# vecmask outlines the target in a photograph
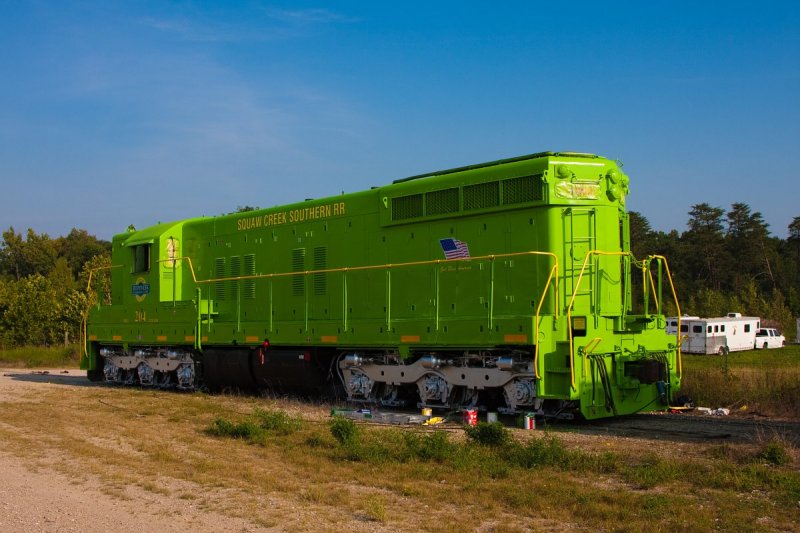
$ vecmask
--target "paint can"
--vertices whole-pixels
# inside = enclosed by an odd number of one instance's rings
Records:
[[[498,413],[496,412],[487,412],[487,423],[491,423],[498,422]]]
[[[524,423],[523,428],[527,430],[535,430],[536,428],[535,417],[534,413],[527,413],[524,418]]]
[[[421,411],[422,416],[429,417],[433,416],[432,415],[432,408],[425,407],[427,408],[422,408]]]
[[[469,426],[477,426],[477,410],[473,409],[464,409],[462,417],[462,424]]]

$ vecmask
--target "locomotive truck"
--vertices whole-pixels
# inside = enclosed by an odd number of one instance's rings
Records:
[[[81,366],[92,380],[191,390],[198,388],[269,388],[300,392],[336,387],[351,401],[390,406],[414,405],[446,410],[488,404],[503,412],[532,412],[544,416],[597,418],[665,408],[681,385],[681,355],[675,336],[665,333],[664,299],[675,295],[666,261],[661,255],[637,259],[630,254],[629,223],[625,207],[629,179],[618,163],[596,155],[566,152],[546,152],[408,177],[370,190],[265,209],[161,223],[139,231],[132,228],[113,237],[111,267],[93,272],[90,281],[97,297],[87,316]]]

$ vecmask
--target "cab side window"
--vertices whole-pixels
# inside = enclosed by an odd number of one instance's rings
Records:
[[[143,244],[132,247],[133,261],[133,268],[132,273],[138,273],[149,272],[151,267],[150,264],[150,252],[151,244]]]

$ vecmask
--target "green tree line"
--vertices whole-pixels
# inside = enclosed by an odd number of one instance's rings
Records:
[[[728,211],[702,203],[693,206],[689,212],[686,231],[655,231],[643,215],[635,211],[630,213],[632,251],[638,259],[654,253],[667,256],[683,313],[704,316],[720,316],[731,311],[761,317],[779,326],[792,339],[795,333],[794,317],[800,316],[800,215],[789,224],[787,240],[772,236],[762,214],[743,203],[734,203]],[[86,291],[90,269],[110,265],[110,243],[88,234],[86,230],[72,229],[66,237],[52,238],[29,229],[25,235],[16,232],[13,227],[3,233],[0,245],[0,349],[28,345],[46,346],[74,342],[79,338],[83,318],[93,296]],[[675,313],[674,305],[667,303],[668,312]]]
[[[682,313],[706,317],[723,316],[729,312],[740,312],[744,315],[763,317],[765,323],[778,326],[790,339],[795,337],[795,317],[800,316],[800,216],[794,218],[788,227],[788,238],[781,239],[770,234],[769,227],[760,212],[753,212],[746,203],[734,203],[728,211],[705,203],[693,205],[688,214],[687,229],[681,233],[676,230],[666,232],[653,230],[648,220],[638,212],[630,212],[631,248],[637,258],[656,253],[667,257],[674,281]]]
[[[13,227],[3,232],[0,247],[0,349],[29,345],[46,346],[71,343],[78,341],[84,313],[88,310],[90,297],[86,289],[90,269],[110,265],[111,244],[88,234],[85,230],[74,229],[65,237],[51,238],[46,234],[38,234],[30,228],[25,235],[15,232]]]

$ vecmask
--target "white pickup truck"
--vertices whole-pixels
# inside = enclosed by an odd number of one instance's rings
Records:
[[[785,338],[776,328],[761,328],[757,331],[756,335],[754,348],[756,349],[779,348],[784,346],[785,342]]]

